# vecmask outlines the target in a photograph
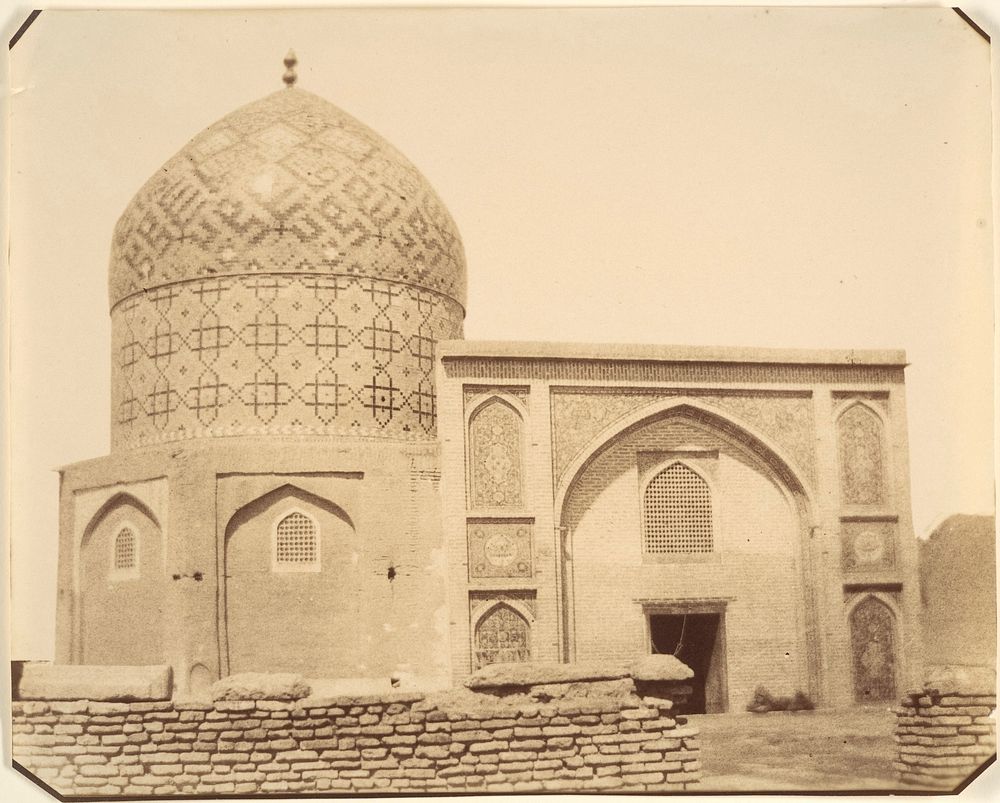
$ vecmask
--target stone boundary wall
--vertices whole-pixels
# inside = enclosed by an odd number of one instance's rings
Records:
[[[907,693],[896,710],[895,740],[897,744],[897,760],[893,765],[901,785],[950,790],[955,789],[996,753],[996,701],[995,680],[969,683],[967,677],[953,675],[929,679],[921,689]]]
[[[625,792],[670,792],[696,789],[701,773],[697,732],[680,716],[672,716],[669,698],[599,698],[511,704],[497,698],[463,708],[440,704],[423,695],[398,693],[362,698],[308,698],[296,701],[247,700],[135,702],[31,701],[13,702],[13,759],[63,796],[287,793],[620,791]]]

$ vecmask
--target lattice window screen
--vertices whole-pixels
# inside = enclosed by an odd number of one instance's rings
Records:
[[[116,536],[114,548],[114,567],[116,571],[129,570],[136,568],[136,559],[137,555],[135,534],[130,528],[123,528]]]
[[[644,551],[653,554],[686,553],[704,553],[713,551],[713,529],[711,495],[708,486],[700,476],[682,464],[673,464],[653,478],[647,486],[644,501]]]
[[[318,551],[316,527],[310,518],[299,512],[292,512],[281,520],[277,526],[276,549],[276,563],[300,565],[316,563],[318,557]]]

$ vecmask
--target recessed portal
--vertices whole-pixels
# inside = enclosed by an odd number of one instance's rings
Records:
[[[693,692],[687,704],[678,707],[679,713],[720,713],[726,710],[725,661],[723,642],[723,618],[721,613],[682,613],[678,614],[650,614],[649,619],[651,649],[654,654],[673,654],[693,670],[694,676],[692,680]]]

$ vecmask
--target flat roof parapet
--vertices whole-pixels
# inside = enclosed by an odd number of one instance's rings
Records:
[[[906,367],[905,350],[839,349],[791,349],[721,346],[692,346],[608,343],[599,344],[554,342],[445,340],[437,343],[438,353],[443,360],[491,358],[495,359],[629,361],[679,363],[735,363],[773,365],[801,365]]]

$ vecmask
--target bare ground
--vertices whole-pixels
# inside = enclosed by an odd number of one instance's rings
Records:
[[[892,768],[895,746],[892,736],[894,717],[889,707],[759,714],[741,713],[690,716],[690,723],[701,730],[702,761],[704,773],[701,792],[754,791],[890,790],[898,788]]]

